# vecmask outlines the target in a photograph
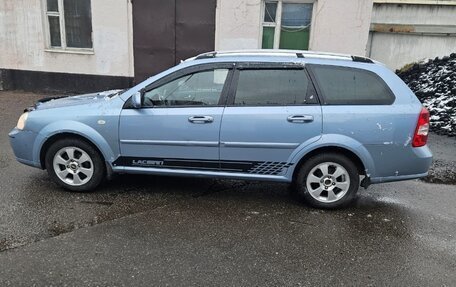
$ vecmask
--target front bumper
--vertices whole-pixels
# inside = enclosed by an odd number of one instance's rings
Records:
[[[37,137],[37,133],[30,131],[24,130],[20,130],[15,128],[9,133],[10,143],[12,148],[15,156],[18,161],[24,164],[35,167],[41,168],[41,165],[39,161],[34,160],[34,156],[33,151],[34,144]]]

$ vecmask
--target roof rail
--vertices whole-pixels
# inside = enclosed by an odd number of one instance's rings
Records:
[[[304,58],[303,53],[301,52],[297,52],[289,50],[241,50],[237,51],[220,51],[219,52],[215,51],[204,53],[199,55],[194,58],[195,60],[211,58],[215,58],[217,56],[241,55],[252,55],[256,54],[261,55],[259,54],[268,55],[278,55],[276,56],[285,55],[291,55],[295,56],[299,58]]]
[[[370,59],[366,57],[356,56],[351,56],[352,60],[355,62],[371,63],[372,63],[374,62]]]
[[[199,55],[194,58],[195,60],[204,59],[211,58],[215,58],[217,54],[217,52],[215,51],[211,52],[205,53]]]
[[[213,58],[221,56],[248,55],[257,55],[280,56],[293,56],[299,58],[325,58],[330,59],[351,60],[355,62],[372,63],[374,62],[367,57],[355,56],[344,54],[324,52],[307,51],[299,50],[292,50],[270,49],[259,49],[255,50],[242,50],[220,51],[214,51],[206,53],[201,54],[187,60],[197,60],[202,59]]]

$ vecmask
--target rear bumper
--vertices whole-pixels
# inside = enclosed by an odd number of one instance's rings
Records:
[[[34,167],[41,168],[41,164],[33,160],[33,148],[37,135],[36,133],[29,131],[21,130],[14,128],[9,134],[10,143],[16,158],[19,162]]]
[[[430,150],[427,145],[422,147],[416,148],[410,148],[397,155],[398,156],[388,159],[396,162],[392,165],[388,166],[389,170],[389,174],[377,176],[370,179],[371,183],[377,183],[398,181],[414,179],[425,177],[428,175],[428,172],[433,160],[432,152]],[[393,171],[393,174],[390,172]]]

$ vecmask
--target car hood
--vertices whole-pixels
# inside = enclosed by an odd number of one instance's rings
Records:
[[[123,90],[110,90],[101,92],[86,94],[71,96],[60,96],[44,98],[36,102],[34,106],[27,109],[25,111],[36,110],[47,109],[71,106],[81,105],[93,103],[99,101],[110,99],[113,95],[117,94]]]

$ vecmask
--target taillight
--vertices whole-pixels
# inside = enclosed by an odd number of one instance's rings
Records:
[[[413,139],[412,144],[413,147],[421,147],[425,145],[426,145],[430,126],[429,121],[429,116],[430,118],[429,111],[425,108],[423,107],[418,118],[418,120]]]

